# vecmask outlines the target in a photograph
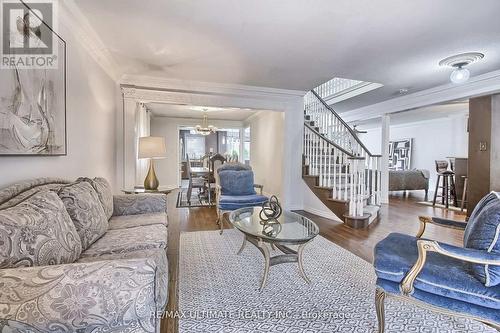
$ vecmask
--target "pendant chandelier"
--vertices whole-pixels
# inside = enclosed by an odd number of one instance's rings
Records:
[[[208,124],[208,117],[206,113],[206,111],[203,116],[203,118],[202,125],[197,125],[195,128],[196,133],[206,136],[216,132],[217,130],[217,128],[213,126]]]

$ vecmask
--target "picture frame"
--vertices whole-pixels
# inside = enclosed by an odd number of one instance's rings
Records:
[[[66,58],[66,41],[41,18],[41,25],[53,35],[54,43],[53,47],[57,47],[57,68],[22,68],[0,69],[0,157],[9,156],[67,156],[67,123]],[[30,4],[20,1],[20,2],[32,16],[37,14],[30,8]]]

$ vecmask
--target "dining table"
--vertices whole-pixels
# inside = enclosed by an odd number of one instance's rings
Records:
[[[208,167],[191,167],[191,173],[197,176],[199,176],[203,177],[209,174],[209,172],[210,172]]]
[[[207,181],[207,186],[206,193],[204,189],[204,193],[207,195],[209,204],[212,204],[212,189],[210,186],[209,178],[210,171],[208,167],[191,167],[191,172],[194,177],[202,177],[206,179]]]

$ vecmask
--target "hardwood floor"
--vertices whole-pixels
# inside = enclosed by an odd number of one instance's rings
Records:
[[[331,241],[370,262],[373,262],[373,247],[391,232],[396,232],[415,235],[419,229],[418,215],[424,215],[444,217],[459,220],[464,220],[466,215],[456,212],[417,204],[418,201],[423,201],[423,194],[415,193],[407,196],[399,195],[391,195],[389,204],[382,206],[379,220],[371,224],[367,229],[351,229],[342,223],[323,218],[306,212],[300,212],[316,222],[320,228],[320,234]],[[179,241],[181,232],[212,230],[217,230],[216,219],[216,212],[214,208],[175,208],[177,192],[172,192],[168,197],[169,234],[167,255],[169,262],[169,300],[166,311],[177,311],[178,291]],[[438,240],[456,245],[461,245],[463,233],[456,230],[441,228],[430,225],[427,229],[423,237]],[[178,333],[178,319],[163,319],[161,333]]]

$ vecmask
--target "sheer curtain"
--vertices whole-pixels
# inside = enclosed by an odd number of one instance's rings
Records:
[[[138,154],[138,142],[140,137],[150,136],[150,127],[151,113],[146,107],[144,103],[138,103],[136,115],[136,142],[137,148],[136,150]],[[149,161],[146,159],[138,159],[136,156],[136,185],[143,185],[148,169],[149,165]]]

